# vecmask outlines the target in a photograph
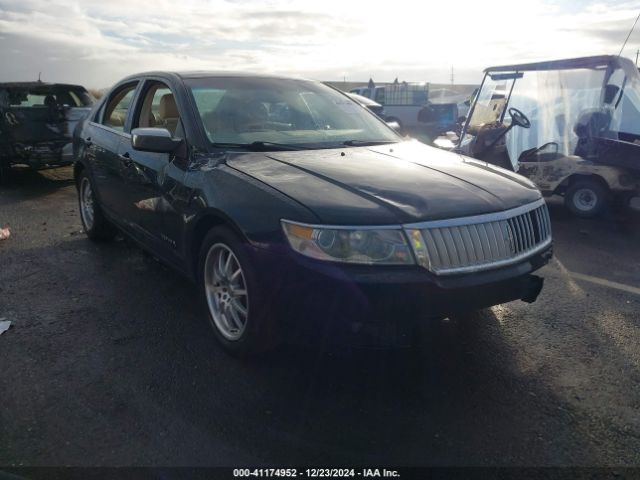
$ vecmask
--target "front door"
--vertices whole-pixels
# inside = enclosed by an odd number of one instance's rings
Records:
[[[176,254],[177,238],[166,228],[167,219],[176,216],[173,203],[176,180],[185,175],[180,152],[172,154],[135,151],[128,142],[120,145],[120,157],[126,159],[126,179],[132,215],[146,236],[167,253]],[[175,138],[184,138],[179,111],[174,94],[166,84],[158,80],[147,80],[142,88],[132,120],[132,128],[165,128]]]

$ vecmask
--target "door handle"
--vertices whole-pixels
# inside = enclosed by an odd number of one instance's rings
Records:
[[[127,152],[128,153],[120,154],[119,157],[122,163],[125,167],[129,167],[133,165],[133,162],[131,158],[130,159],[130,154]]]

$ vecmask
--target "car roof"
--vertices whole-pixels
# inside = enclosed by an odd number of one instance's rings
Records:
[[[181,79],[214,78],[240,77],[249,78],[280,79],[299,80],[310,80],[300,77],[272,74],[257,73],[244,71],[205,70],[200,70],[196,71],[153,71],[141,72],[127,77],[122,80],[133,79],[143,77],[177,77]]]
[[[8,82],[0,83],[0,88],[55,88],[59,87],[68,88],[79,88],[86,89],[83,86],[74,84],[58,83],[50,83],[38,81],[30,81],[26,82]]]

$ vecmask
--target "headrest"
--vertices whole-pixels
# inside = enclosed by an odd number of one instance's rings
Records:
[[[57,104],[56,100],[54,96],[50,94],[49,94],[45,97],[44,101],[44,105],[48,107],[51,107],[56,105]]]
[[[166,94],[161,97],[159,107],[159,114],[160,118],[164,119],[171,118],[178,118],[179,116],[177,106],[173,94]]]

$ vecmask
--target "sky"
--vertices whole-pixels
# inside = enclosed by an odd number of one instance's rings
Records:
[[[367,81],[370,77],[378,81],[406,80],[448,84],[453,66],[455,83],[480,83],[482,70],[487,66],[599,54],[617,54],[640,10],[640,1],[537,0],[409,1],[400,0],[372,1],[323,0],[305,1],[275,0],[249,1],[231,0],[0,0],[0,81],[36,80],[41,71],[43,81],[77,83],[92,88],[106,88],[126,75],[148,70],[194,70],[209,69],[276,73],[325,80]],[[640,21],[622,54],[633,59],[640,44]]]

